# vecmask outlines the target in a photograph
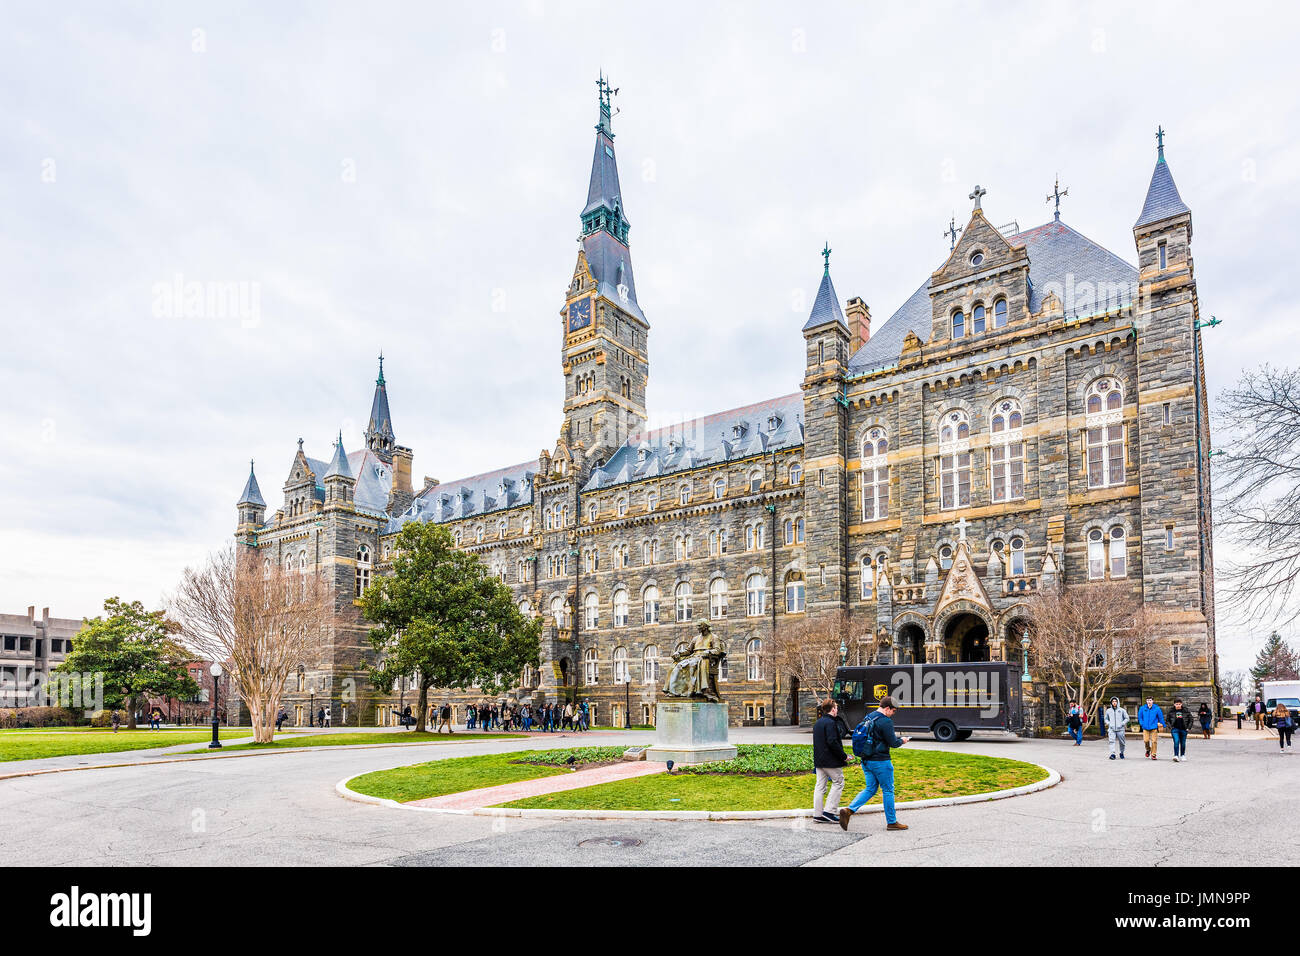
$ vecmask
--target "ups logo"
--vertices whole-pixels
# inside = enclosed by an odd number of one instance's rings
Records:
[[[875,700],[879,700],[887,696],[888,690],[887,685],[883,684],[876,684],[873,688],[873,696]]]

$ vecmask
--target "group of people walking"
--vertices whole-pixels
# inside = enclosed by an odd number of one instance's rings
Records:
[[[1200,705],[1195,720],[1180,697],[1175,699],[1170,710],[1166,714],[1149,695],[1136,714],[1144,745],[1144,759],[1157,760],[1160,729],[1167,729],[1173,740],[1173,762],[1187,761],[1187,737],[1195,724],[1199,724],[1204,739],[1210,739],[1213,723],[1212,713],[1204,702]],[[1109,743],[1109,760],[1125,759],[1127,726],[1131,718],[1117,697],[1112,697],[1103,717]]]
[[[813,754],[816,773],[813,818],[815,823],[838,824],[847,832],[852,816],[881,791],[887,831],[905,831],[909,826],[898,822],[895,807],[895,785],[891,751],[908,743],[911,737],[901,737],[896,733],[892,719],[896,711],[895,702],[888,695],[878,702],[877,708],[852,731],[853,755],[861,762],[865,786],[845,808],[839,806],[844,784],[844,769],[851,761],[841,742],[841,729],[844,725],[839,716],[838,703],[832,699],[825,700],[818,707],[818,718],[813,729]]]
[[[563,730],[576,731],[586,731],[590,729],[590,707],[588,701],[584,700],[578,703],[568,702],[561,706],[558,702],[534,706],[530,704],[507,705],[501,706],[485,703],[469,707],[466,716],[466,730],[478,728],[486,732],[490,730],[555,732]],[[444,704],[443,708],[450,717],[450,705]]]

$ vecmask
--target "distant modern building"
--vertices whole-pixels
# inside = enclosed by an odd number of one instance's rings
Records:
[[[836,614],[872,643],[872,655],[884,661],[1010,661],[1019,668],[1032,594],[1058,582],[1127,581],[1161,625],[1160,651],[1115,689],[1131,702],[1146,693],[1214,703],[1216,675],[1207,406],[1197,293],[1191,257],[1192,216],[1174,184],[1162,143],[1133,231],[1137,265],[1098,245],[1059,219],[1025,230],[988,221],[978,185],[966,226],[949,225],[950,252],[923,266],[917,290],[875,327],[862,297],[842,303],[831,281],[829,248],[811,313],[788,343],[804,351],[805,373],[794,392],[658,430],[646,430],[649,323],[637,296],[611,122],[610,92],[602,79],[594,149],[575,265],[555,324],[564,387],[559,435],[531,460],[457,480],[412,486],[412,449],[396,442],[381,359],[364,448],[312,458],[300,443],[288,466],[281,505],[271,516],[252,473],[238,502],[238,542],[286,570],[327,575],[340,608],[331,633],[286,690],[296,712],[328,701],[338,724],[346,685],[359,689],[348,723],[382,721],[400,697],[365,692],[366,628],[353,599],[388,564],[393,537],[407,521],[439,522],[511,587],[521,610],[546,620],[542,668],[523,673],[508,697],[521,700],[590,699],[601,724],[649,721],[671,658],[703,618],[711,621],[729,649],[721,680],[733,719],[807,719],[809,691],[771,668],[763,645],[782,623]],[[472,701],[477,693],[438,691],[435,700]],[[884,263],[856,264],[868,276]]]
[[[40,691],[50,671],[64,660],[73,647],[73,639],[84,623],[82,619],[52,618],[48,608],[43,608],[40,619],[36,617],[35,606],[29,606],[25,614],[0,614],[0,707],[44,706],[46,702]]]

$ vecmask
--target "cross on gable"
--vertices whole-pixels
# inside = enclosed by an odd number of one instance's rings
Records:
[[[959,533],[959,542],[964,542],[967,540],[966,531],[968,524],[966,517],[962,516],[956,523]]]
[[[974,200],[974,210],[981,210],[981,197],[986,194],[988,191],[977,184],[968,198]]]

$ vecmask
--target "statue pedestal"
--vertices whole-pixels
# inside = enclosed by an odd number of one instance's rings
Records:
[[[656,714],[656,744],[646,751],[646,759],[654,761],[672,760],[677,764],[691,764],[734,759],[737,754],[736,746],[728,744],[728,706],[724,703],[685,699],[675,699],[658,702]]]

